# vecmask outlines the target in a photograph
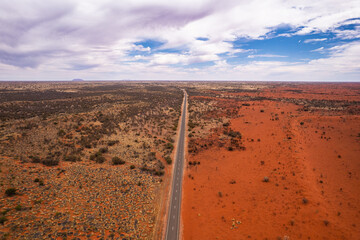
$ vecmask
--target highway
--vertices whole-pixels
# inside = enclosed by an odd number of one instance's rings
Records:
[[[181,206],[182,184],[183,174],[184,158],[185,154],[184,150],[185,144],[186,120],[186,116],[187,108],[186,110],[187,94],[184,90],[184,99],[180,125],[179,136],[177,145],[177,149],[174,164],[173,177],[171,190],[170,203],[168,211],[168,216],[166,232],[165,239],[168,240],[175,240],[179,239],[180,225]]]

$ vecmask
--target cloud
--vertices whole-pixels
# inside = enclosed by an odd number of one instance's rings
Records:
[[[324,52],[324,47],[322,47],[318,48],[310,51],[313,52]]]
[[[335,80],[339,81],[344,80],[358,80],[358,76],[360,75],[360,42],[355,42],[353,43],[345,44],[328,49],[330,57],[322,58],[303,63],[305,62],[294,62],[270,61],[255,61],[234,67],[232,74],[242,78],[246,77],[246,78],[254,80],[258,79],[287,80]]]
[[[172,64],[187,63],[188,61],[188,57],[184,55],[178,54],[155,54],[152,59],[151,62],[152,65],[167,65]]]
[[[261,39],[280,36],[306,35],[310,33],[332,32],[340,39],[355,40],[360,37],[359,28],[360,5],[358,0],[339,1],[335,0],[309,0],[297,1],[275,0],[271,1],[257,0],[252,1],[236,0],[225,0],[221,2],[210,0],[189,1],[143,0],[136,1],[126,0],[121,1],[109,0],[86,0],[82,1],[60,0],[47,1],[37,0],[29,2],[25,0],[0,1],[0,74],[4,78],[15,76],[29,76],[29,71],[39,78],[47,78],[52,73],[58,73],[61,78],[85,70],[89,76],[101,78],[100,74],[109,73],[107,76],[117,79],[133,75],[145,78],[158,75],[172,77],[174,72],[179,73],[179,77],[186,77],[189,71],[188,65],[204,62],[212,62],[214,66],[209,67],[197,76],[205,77],[207,69],[214,70],[211,77],[227,76],[224,69],[231,69],[227,60],[241,55],[250,62],[241,69],[262,68],[272,73],[267,64],[260,61],[251,61],[255,58],[284,58],[286,54],[262,54],[245,56],[244,52],[251,51],[233,47],[233,41],[239,38],[254,39]],[[164,44],[155,48],[135,44],[148,39],[161,42]],[[294,68],[293,64],[286,65],[282,62],[276,62],[272,67],[285,70]],[[313,38],[303,41],[306,43],[327,42],[325,38]],[[290,32],[277,34],[276,30],[285,26],[290,29]],[[347,58],[354,60],[347,55],[341,59],[347,63]],[[352,28],[340,28],[346,25],[356,25]],[[168,49],[177,49],[176,54]],[[194,70],[191,74],[197,74]],[[332,52],[334,58],[336,53]]]
[[[100,66],[97,64],[72,64],[71,68],[68,69],[75,70],[85,70],[94,68]]]
[[[288,56],[279,55],[271,54],[270,54],[259,54],[255,55],[248,55],[248,58],[283,58]]]
[[[354,39],[359,39],[360,37],[360,26],[356,26],[354,30],[335,30],[334,32],[338,38],[347,40]]]
[[[327,71],[331,72],[344,73],[360,73],[360,42],[356,42],[352,43],[346,44],[334,47],[329,49],[330,53],[330,58],[323,58],[310,61],[308,65],[310,65],[314,71],[322,71],[326,72]]]
[[[325,41],[328,39],[326,38],[321,38],[319,39],[308,39],[304,40],[304,43],[308,43],[319,42]]]
[[[151,50],[151,48],[149,47],[145,47],[141,45],[132,45],[133,50],[132,48],[132,50],[137,51],[146,52],[150,52]]]

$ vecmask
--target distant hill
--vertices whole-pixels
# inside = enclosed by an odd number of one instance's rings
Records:
[[[77,78],[72,80],[74,82],[81,82],[85,80]]]

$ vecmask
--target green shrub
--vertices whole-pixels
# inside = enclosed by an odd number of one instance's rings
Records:
[[[31,158],[32,163],[40,163],[41,161],[41,159],[37,156],[29,156],[30,160]]]
[[[228,122],[224,123],[223,124],[224,127],[227,127],[231,124]]]
[[[49,156],[47,157],[46,158],[42,160],[42,164],[48,166],[57,166],[59,164],[59,160],[51,157]]]
[[[57,134],[58,134],[58,136],[62,137],[63,136],[67,133],[62,129],[60,129]]]
[[[135,169],[135,167],[136,166],[132,165],[131,164],[130,169]]]
[[[56,212],[54,217],[57,219],[61,217],[62,214],[60,212]]]
[[[68,161],[73,162],[81,161],[80,157],[75,155],[71,154],[72,155],[64,156],[64,161]]]
[[[119,140],[110,140],[107,144],[108,146],[112,146],[116,144],[117,143],[119,143]]]
[[[165,157],[165,159],[168,165],[169,163],[169,166],[172,162],[172,160],[170,156],[166,156],[168,157]]]
[[[100,148],[99,151],[101,153],[107,153],[108,152],[108,148],[106,147],[102,148]]]
[[[121,159],[118,157],[113,157],[112,160],[113,165],[120,165],[125,164],[125,161]]]
[[[241,139],[242,136],[240,132],[231,130],[228,132],[228,136],[235,138],[237,137]]]
[[[191,128],[191,129],[196,127],[197,124],[196,124],[192,122],[190,120],[188,124],[189,128]]]
[[[159,161],[158,163],[158,167],[161,169],[164,169],[165,167],[162,162]]]
[[[7,218],[4,216],[0,216],[0,224],[4,225],[3,224],[7,221]]]
[[[172,143],[167,143],[165,147],[167,148],[165,149],[171,149],[171,151],[174,147]]]
[[[96,162],[97,163],[102,163],[106,161],[105,156],[104,158],[102,154],[99,150],[99,152],[94,153],[96,154],[91,154],[90,156],[90,160],[92,160]]]
[[[106,161],[105,156],[104,158],[101,154],[100,156],[97,156],[95,160],[96,163],[102,163]]]
[[[154,175],[159,176],[163,176],[165,172],[162,170],[158,170],[156,171],[155,171]]]
[[[23,209],[21,205],[17,205],[15,208],[16,211],[21,211]]]
[[[15,195],[17,190],[15,189],[17,188],[8,188],[5,192],[6,195],[10,197],[10,196],[14,196]]]

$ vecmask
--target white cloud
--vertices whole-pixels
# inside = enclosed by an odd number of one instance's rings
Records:
[[[248,58],[259,58],[257,57],[264,58],[281,58],[288,57],[283,55],[267,54],[258,54],[256,55],[248,55]]]
[[[46,78],[55,73],[62,79],[70,75],[78,73],[80,69],[85,69],[89,77],[103,78],[101,74],[117,79],[130,76],[148,78],[157,74],[161,77],[171,73],[167,78],[172,77],[175,71],[183,78],[188,73],[187,69],[172,68],[166,65],[178,64],[183,65],[201,62],[215,61],[210,78],[222,77],[231,78],[230,73],[239,76],[235,71],[223,72],[232,68],[220,55],[233,56],[250,50],[234,49],[231,42],[239,37],[258,39],[262,38],[277,27],[285,25],[299,30],[296,34],[332,31],[341,39],[355,39],[360,37],[360,27],[353,30],[340,30],[335,28],[344,24],[359,24],[360,2],[356,0],[339,1],[335,0],[301,0],[256,0],[252,1],[238,0],[226,0],[219,2],[211,0],[192,1],[188,0],[176,1],[158,0],[144,1],[87,0],[81,1],[59,0],[50,1],[34,0],[30,2],[24,0],[0,1],[0,74],[2,79],[15,78],[29,78],[29,72],[36,78]],[[269,77],[277,68],[279,72],[290,70],[298,71],[300,65],[286,64],[282,62],[271,62],[252,61],[250,65],[239,66],[240,71],[251,72],[252,68],[264,72],[263,77]],[[165,43],[162,48],[180,48],[182,53],[159,53],[144,56],[140,54],[135,56],[129,56],[128,52],[135,51],[151,54],[153,49],[133,44],[144,39],[155,39]],[[333,48],[331,58],[308,63],[310,66],[329,67],[331,73],[332,67],[324,62],[340,58],[340,53],[344,54],[341,60],[352,65],[349,61],[359,61],[346,52],[350,44],[336,52]],[[264,55],[249,55],[249,58],[265,57],[269,58],[285,56]],[[327,39],[307,39],[308,43]],[[206,37],[207,41],[195,40],[200,37]],[[198,76],[206,77],[206,70]]]
[[[166,65],[170,64],[187,63],[188,61],[188,57],[184,55],[178,54],[156,54],[152,56],[151,64],[154,65]]]
[[[324,47],[322,47],[318,48],[310,51],[313,52],[324,52]]]
[[[308,39],[304,40],[304,44],[305,43],[320,42],[325,41],[328,39],[326,38],[322,38],[318,39]]]
[[[297,62],[293,63],[276,61],[254,61],[249,63],[236,66],[233,70],[232,74],[236,75],[241,79],[260,80],[264,79],[279,80],[339,80],[337,81],[346,80],[359,80],[360,72],[360,41],[335,47],[328,49],[330,56],[331,57],[314,60],[304,63],[305,62]]]
[[[357,26],[353,29],[355,30],[335,30],[334,32],[338,38],[350,40],[348,39],[355,39],[360,38],[360,26]]]

